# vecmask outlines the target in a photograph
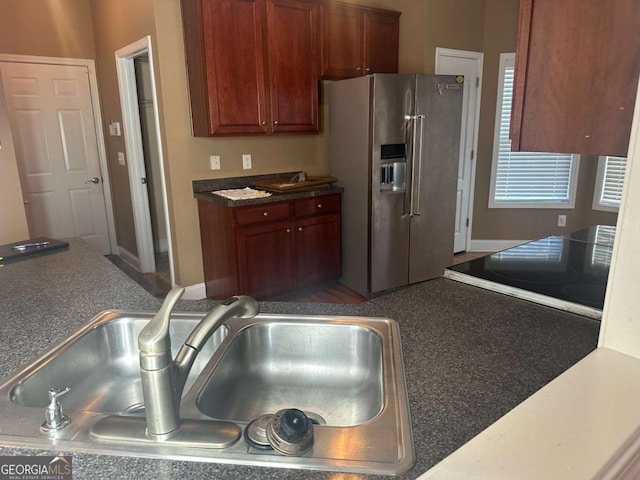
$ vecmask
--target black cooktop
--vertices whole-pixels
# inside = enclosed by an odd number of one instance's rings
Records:
[[[450,267],[449,270],[462,273],[473,277],[602,310],[603,306],[615,234],[615,226],[596,225],[562,236],[550,236]]]

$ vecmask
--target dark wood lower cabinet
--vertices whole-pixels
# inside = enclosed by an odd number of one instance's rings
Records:
[[[289,290],[294,289],[293,262],[293,236],[290,222],[286,221],[241,228],[237,229],[237,255],[239,266],[240,293],[245,293],[257,297],[265,297]]]
[[[341,243],[335,239],[340,239],[340,214],[329,214],[297,220],[295,224],[295,259],[297,287],[305,287],[338,278],[341,274]]]
[[[198,200],[204,273],[208,298],[222,299],[239,293],[259,298],[266,298],[339,278],[341,274],[341,234],[340,193],[315,197],[241,207],[229,207],[210,201]]]

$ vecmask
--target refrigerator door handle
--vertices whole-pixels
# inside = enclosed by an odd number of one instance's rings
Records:
[[[413,166],[414,150],[413,152],[415,135],[415,115],[410,115],[406,114],[404,117],[405,121],[404,125],[406,153],[407,151],[406,160],[407,166],[405,176],[405,193],[402,216],[411,216],[413,208]]]
[[[412,216],[418,216],[421,214],[420,209],[420,199],[422,175],[422,157],[423,135],[424,130],[423,126],[425,115],[421,114],[414,116],[418,122],[414,122],[413,140],[412,159],[412,168],[413,172],[412,177],[412,195],[411,193],[412,203],[411,212]],[[419,121],[419,134],[416,135],[417,126]],[[414,194],[414,185],[417,187]],[[417,166],[416,165],[416,157],[418,157]],[[417,140],[417,147],[416,144],[416,138]]]

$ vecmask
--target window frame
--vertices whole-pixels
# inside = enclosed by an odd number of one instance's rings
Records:
[[[612,212],[619,212],[620,202],[616,205],[611,203],[603,202],[601,198],[603,192],[606,170],[607,157],[622,158],[628,158],[610,155],[608,156],[598,156],[598,164],[592,206],[593,210]],[[624,180],[623,178],[622,189],[624,186]],[[625,177],[626,175],[626,163],[625,165]]]
[[[571,177],[569,180],[569,199],[562,201],[549,200],[529,201],[498,201],[495,199],[496,189],[496,179],[500,149],[500,142],[502,107],[504,92],[504,81],[506,67],[515,66],[515,53],[501,53],[500,57],[498,73],[498,87],[497,91],[494,130],[494,136],[488,208],[510,208],[547,209],[573,209],[575,205],[577,190],[577,185],[580,161],[580,155],[574,154],[571,155]]]

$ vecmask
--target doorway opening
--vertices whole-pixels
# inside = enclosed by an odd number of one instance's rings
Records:
[[[463,252],[469,250],[471,240],[473,204],[476,164],[475,159],[477,151],[483,64],[483,53],[479,52],[450,49],[436,47],[436,53],[435,70],[436,74],[464,75],[464,88],[458,175],[458,183],[456,195],[456,210],[454,244],[454,253]]]
[[[151,40],[148,36],[117,51],[116,57],[120,95],[123,118],[123,127],[128,160],[128,166],[138,258],[132,264],[143,276],[154,283],[166,293],[175,283],[166,187],[155,83]]]

